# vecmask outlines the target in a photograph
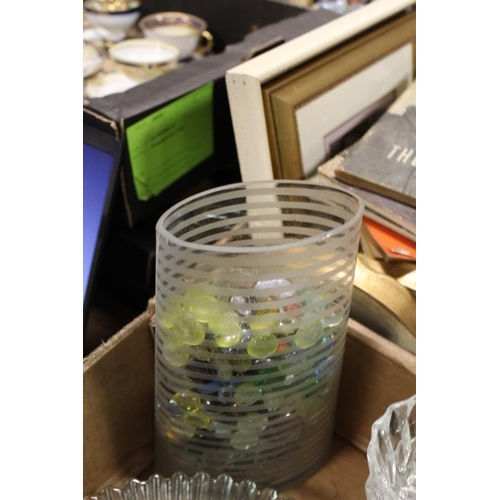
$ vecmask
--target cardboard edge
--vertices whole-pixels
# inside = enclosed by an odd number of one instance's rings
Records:
[[[117,138],[121,141],[121,132],[116,121],[100,113],[89,108],[84,106],[82,111],[87,114],[96,120],[104,123],[112,130]]]
[[[117,345],[120,343],[138,327],[146,322],[149,323],[151,312],[145,311],[135,318],[107,340],[107,341],[99,346],[83,359],[83,372],[84,374],[97,363],[101,361],[101,359]]]
[[[360,323],[349,317],[348,326],[348,333],[358,340],[363,339],[364,343],[376,352],[400,366],[412,374],[416,376],[416,356],[396,344],[376,333]]]
[[[416,356],[366,327],[350,318],[348,324],[348,334],[341,379],[335,425],[337,434],[344,438],[359,450],[365,453],[371,438],[373,424],[386,410],[389,405],[416,394]]]
[[[154,405],[154,343],[149,334],[149,314],[144,312],[133,320],[83,360],[83,407],[84,419],[83,424],[84,494],[93,494],[107,485],[114,484],[128,477],[135,477],[149,466],[153,452],[153,438],[154,418],[152,412]]]

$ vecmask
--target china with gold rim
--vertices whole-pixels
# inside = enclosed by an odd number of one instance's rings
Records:
[[[92,76],[96,74],[101,68],[103,64],[104,60],[104,56],[101,50],[93,45],[83,42],[83,78],[87,78]]]
[[[179,49],[175,46],[161,40],[139,38],[122,41],[114,44],[108,50],[109,57],[114,61],[116,67],[130,77],[145,80],[150,79],[165,73],[174,68],[179,56]]]
[[[141,2],[138,0],[113,0],[109,2],[105,2],[101,0],[86,0],[83,5],[85,17],[98,32],[103,39],[111,41],[119,41],[125,38],[128,30],[132,28],[137,22],[141,13]]]
[[[85,9],[95,12],[108,13],[115,13],[128,11],[135,10],[139,8],[141,4],[139,0],[108,0],[110,1],[102,0],[87,0],[85,3]]]
[[[138,21],[138,26],[145,38],[160,39],[179,47],[181,60],[191,57],[196,52],[205,55],[213,49],[213,37],[207,29],[207,22],[203,19],[197,16],[183,12],[158,12],[144,17]]]

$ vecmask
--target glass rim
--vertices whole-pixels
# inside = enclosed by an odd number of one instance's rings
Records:
[[[161,215],[156,224],[156,233],[180,246],[198,251],[225,253],[259,253],[284,250],[314,244],[328,237],[332,237],[357,225],[363,215],[365,206],[363,200],[356,194],[339,186],[332,186],[318,182],[306,180],[273,179],[233,183],[208,189],[190,196],[174,204]],[[334,229],[323,231],[315,235],[281,244],[260,246],[232,246],[225,244],[202,244],[184,240],[176,236],[164,227],[164,221],[175,212],[191,202],[206,196],[233,189],[241,189],[246,187],[271,185],[269,184],[282,184],[290,187],[294,185],[316,187],[322,188],[326,191],[339,192],[350,197],[358,202],[358,207],[352,218],[347,222]]]

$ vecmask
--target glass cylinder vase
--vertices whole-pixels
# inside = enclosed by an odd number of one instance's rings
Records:
[[[210,190],[188,198],[169,209],[157,222],[156,273],[155,459],[156,471],[168,477],[178,471],[191,476],[199,470],[214,475],[225,473],[237,480],[252,479],[259,487],[288,488],[304,480],[320,467],[329,456],[358,246],[363,203],[354,195],[339,189],[306,181],[286,181],[276,180],[234,184]]]

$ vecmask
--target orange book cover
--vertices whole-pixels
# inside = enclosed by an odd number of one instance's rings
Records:
[[[384,253],[389,259],[400,259],[416,261],[416,242],[409,239],[373,220],[368,217],[364,216],[363,219],[365,226],[369,231],[373,239]]]

